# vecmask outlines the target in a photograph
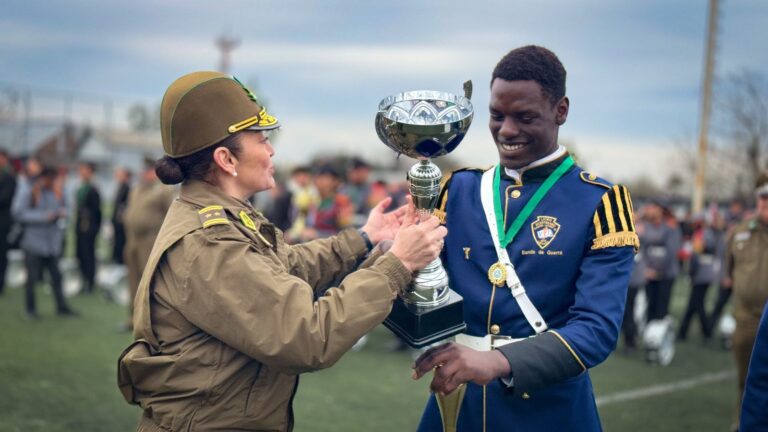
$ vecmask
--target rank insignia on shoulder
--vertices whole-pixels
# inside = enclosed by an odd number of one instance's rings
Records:
[[[633,218],[633,209],[630,195],[626,187],[621,185],[615,185],[603,194],[601,201],[593,217],[595,236],[591,249],[599,249],[611,247],[633,246],[635,250],[639,250],[639,239],[636,233]]]
[[[228,224],[230,223],[226,216],[225,212],[222,206],[218,205],[214,205],[212,206],[208,206],[198,211],[199,217],[203,228],[207,228],[211,226]]]

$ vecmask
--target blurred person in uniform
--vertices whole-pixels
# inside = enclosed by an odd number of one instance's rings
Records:
[[[58,266],[61,255],[68,211],[64,193],[60,186],[55,183],[57,173],[55,169],[50,167],[42,167],[39,173],[28,187],[23,188],[14,199],[12,211],[13,217],[25,225],[19,247],[24,252],[27,277],[25,285],[25,308],[26,316],[31,319],[38,319],[35,292],[36,285],[42,278],[43,269],[48,273],[56,305],[57,315],[68,316],[77,315],[68,305],[63,294],[61,273]]]
[[[80,163],[79,168],[79,175],[81,182],[76,194],[76,217],[75,221],[76,253],[83,284],[82,293],[92,293],[95,287],[96,263],[96,240],[101,227],[102,216],[101,207],[101,198],[99,192],[92,182],[95,169],[94,165],[90,163]]]
[[[159,181],[154,168],[154,162],[151,157],[145,156],[144,161],[144,168],[137,184],[131,189],[124,215],[124,220],[126,236],[126,245],[124,251],[124,258],[127,269],[129,287],[128,316],[127,323],[120,329],[127,331],[131,330],[134,303],[134,299],[143,273],[158,233],[168,210],[176,194],[175,188],[163,184]]]
[[[730,299],[732,292],[730,284],[724,284],[722,280],[725,274],[725,268],[727,264],[724,260],[725,256],[725,248],[724,246],[718,259],[721,264],[721,282],[717,291],[718,295],[708,320],[710,327],[710,334],[714,334],[715,330],[719,324],[724,310]],[[715,225],[723,239],[727,239],[734,228],[741,222],[746,213],[742,199],[735,199],[730,203],[728,211],[724,217],[716,213]]]
[[[706,293],[714,282],[719,282],[722,252],[725,240],[722,232],[715,229],[713,225],[707,222],[705,214],[699,213],[693,217],[693,228],[691,236],[692,251],[689,263],[689,270],[691,285],[691,290],[687,307],[679,328],[678,335],[678,340],[685,340],[691,320],[698,314],[702,335],[705,340],[710,339],[712,326],[709,322],[705,306]]]
[[[341,178],[337,170],[329,165],[323,165],[317,170],[314,179],[319,198],[317,202],[309,211],[307,226],[302,235],[303,241],[319,238],[323,238],[334,235],[346,228],[352,226],[352,221],[354,214],[354,208],[348,196],[339,192],[341,184]]]
[[[679,264],[677,255],[681,245],[681,234],[679,229],[670,225],[664,214],[665,210],[661,203],[656,200],[647,204],[645,209],[641,240],[641,247],[645,262],[646,291],[648,304],[648,321],[664,319],[669,313],[669,307],[673,285],[679,271]]]
[[[0,150],[0,295],[4,294],[5,278],[8,260],[7,255],[10,246],[8,237],[13,223],[11,212],[11,208],[17,184],[16,180],[16,176],[10,161],[8,153],[4,150]]]
[[[633,351],[637,345],[636,339],[638,330],[635,315],[637,294],[646,286],[645,271],[645,261],[644,259],[642,249],[635,254],[633,266],[628,287],[627,296],[622,325],[622,330],[624,337],[625,347],[628,352]],[[643,226],[640,224],[636,224],[636,231],[639,237],[642,237],[642,230]],[[637,213],[634,213],[634,219],[639,220]]]
[[[173,203],[159,233],[137,295],[134,322],[134,342],[119,358],[118,382],[126,400],[145,409],[138,431],[183,430],[291,431],[294,423],[292,404],[300,373],[330,367],[361,335],[384,321],[396,296],[411,281],[411,274],[438,256],[446,231],[435,216],[416,224],[418,217],[412,205],[384,214],[391,201],[387,199],[374,208],[362,230],[348,229],[335,236],[295,246],[285,245],[280,231],[252,208],[246,197],[274,186],[272,158],[275,152],[266,134],[280,125],[259,103],[254,94],[233,77],[216,72],[196,72],[177,79],[168,89],[161,105],[161,129],[166,156],[157,164],[157,172],[164,183],[182,183],[179,199]],[[317,287],[345,275],[340,285],[315,298]]]
[[[616,346],[625,305],[627,289],[638,242],[633,223],[631,199],[626,187],[612,184],[580,169],[566,149],[558,143],[559,127],[565,123],[570,103],[565,93],[566,71],[554,53],[542,47],[527,46],[510,51],[497,65],[492,74],[489,127],[499,156],[499,165],[487,170],[467,169],[456,171],[445,182],[437,205],[449,231],[442,257],[452,288],[463,296],[466,334],[457,335],[455,343],[448,343],[426,351],[415,362],[415,379],[434,369],[431,390],[448,395],[464,382],[467,388],[458,413],[458,431],[595,431],[601,428],[588,369],[604,361]],[[432,395],[421,420],[418,431],[442,431],[440,410]]]
[[[766,304],[760,323],[747,374],[740,416],[740,430],[745,432],[752,431],[768,431],[768,304]]]
[[[291,177],[288,188],[292,195],[292,224],[286,234],[286,240],[291,243],[300,238],[307,225],[307,219],[310,211],[316,204],[318,200],[317,190],[315,189],[311,170],[308,166],[299,166],[292,170]]]
[[[115,179],[117,183],[117,189],[115,196],[111,221],[114,233],[112,255],[113,262],[117,264],[123,264],[124,260],[123,255],[126,241],[124,221],[126,207],[131,186],[130,185],[132,174],[127,168],[120,167],[115,170]]]
[[[730,232],[726,248],[723,285],[732,289],[734,300],[734,315],[736,326],[733,336],[732,348],[738,373],[738,388],[736,408],[734,418],[734,427],[738,427],[738,417],[749,363],[761,315],[768,299],[768,172],[764,172],[758,178],[756,184],[756,210],[755,215],[741,222]]]
[[[359,227],[365,222],[367,215],[372,207],[369,198],[371,191],[371,185],[369,180],[370,174],[370,166],[366,161],[358,157],[354,157],[349,162],[346,173],[346,180],[342,188],[341,193],[347,196],[350,200],[352,204],[354,213],[353,225]],[[379,201],[375,201],[374,205]]]
[[[736,225],[742,222],[747,212],[746,205],[743,199],[739,198],[733,198],[729,203],[728,208],[726,214],[725,221],[728,228],[734,227]]]

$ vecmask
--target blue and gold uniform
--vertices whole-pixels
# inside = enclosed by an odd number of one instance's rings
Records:
[[[742,403],[740,427],[740,431],[761,431],[768,430],[768,304],[766,304],[759,327],[749,366]]]
[[[633,222],[631,198],[625,187],[608,183],[574,165],[557,181],[530,215],[517,235],[506,249],[529,298],[541,314],[550,330],[537,335],[506,285],[496,286],[489,280],[489,268],[499,261],[481,202],[481,170],[466,169],[455,172],[446,180],[441,193],[439,214],[449,230],[442,258],[451,280],[451,287],[463,296],[467,335],[479,337],[490,335],[524,339],[498,348],[510,362],[512,376],[480,386],[468,382],[458,421],[458,431],[548,431],[553,430],[588,431],[601,430],[588,369],[602,362],[616,346],[634,254],[639,245]],[[498,191],[504,211],[504,225],[508,227],[545,180],[568,155],[563,153],[553,161],[529,165],[518,180],[502,175]],[[419,431],[442,431],[442,426],[434,395],[428,403],[419,427]]]

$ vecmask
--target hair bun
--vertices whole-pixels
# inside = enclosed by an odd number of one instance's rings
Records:
[[[182,169],[178,162],[173,158],[169,156],[165,156],[155,163],[155,171],[159,179],[165,184],[171,185],[181,183],[185,177]]]

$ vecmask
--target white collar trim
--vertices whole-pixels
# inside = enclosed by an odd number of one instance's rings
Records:
[[[558,145],[558,147],[555,151],[548,155],[540,159],[535,161],[524,167],[517,169],[517,170],[505,167],[504,168],[506,175],[514,179],[520,183],[523,173],[528,170],[548,163],[553,161],[557,159],[566,153],[566,149],[563,145]]]

